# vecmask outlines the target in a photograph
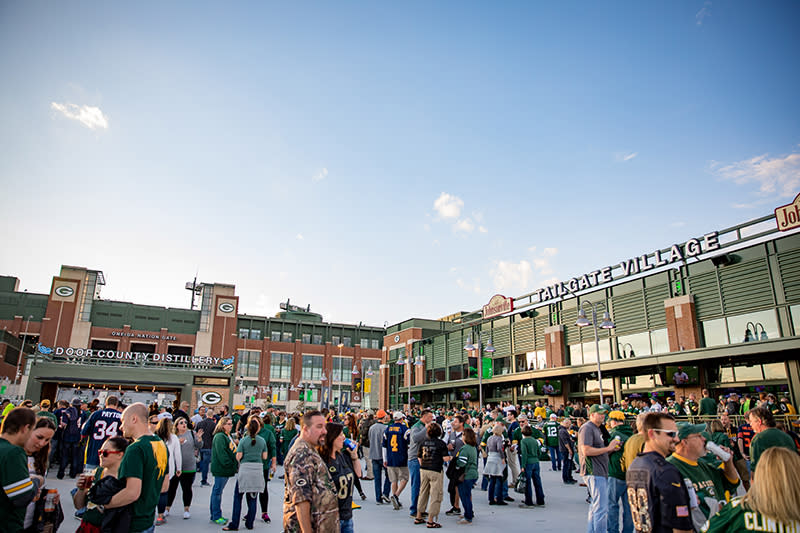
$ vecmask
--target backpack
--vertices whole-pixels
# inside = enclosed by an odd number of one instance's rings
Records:
[[[80,440],[81,432],[80,424],[81,418],[76,408],[74,407],[70,407],[62,412],[62,421],[66,422],[66,427],[63,428],[63,437],[66,442],[76,442]]]

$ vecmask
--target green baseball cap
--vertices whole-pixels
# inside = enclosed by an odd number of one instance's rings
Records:
[[[590,408],[588,412],[591,414],[597,413],[606,414],[608,410],[606,408],[604,405],[597,404],[593,404]]]
[[[708,440],[712,439],[710,435],[706,430],[706,424],[692,424],[688,422],[677,422],[678,439],[683,440],[694,434],[699,434]]]

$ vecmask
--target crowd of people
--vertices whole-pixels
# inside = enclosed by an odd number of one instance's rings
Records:
[[[191,413],[187,401],[169,407],[136,403],[125,407],[115,396],[106,396],[104,404],[60,401],[52,411],[48,401],[0,405],[3,418],[0,440],[0,514],[8,517],[6,530],[27,532],[56,531],[64,519],[61,494],[46,485],[48,470],[58,464],[56,477],[76,479],[71,496],[81,533],[108,531],[152,532],[172,517],[191,518],[194,484],[199,471],[200,486],[210,486],[209,519],[226,531],[255,528],[260,507],[262,521],[270,524],[268,483],[283,464],[282,528],[284,532],[354,532],[354,511],[367,497],[361,481],[373,481],[375,504],[403,512],[404,493],[410,522],[434,529],[443,527],[442,515],[453,517],[456,525],[470,525],[476,518],[473,503],[476,491],[484,491],[489,506],[506,506],[515,501],[509,489],[520,494],[520,509],[545,507],[547,488],[541,480],[542,462],[561,474],[561,483],[586,486],[588,532],[677,531],[745,531],[774,523],[788,531],[800,529],[799,436],[775,418],[790,419],[796,411],[784,398],[728,396],[715,401],[705,389],[700,398],[629,398],[613,405],[572,403],[556,407],[543,400],[530,405],[502,405],[454,409],[385,410],[338,413],[332,410],[287,413],[274,407],[242,409],[202,406]],[[223,510],[223,496],[229,483],[233,488],[230,519]],[[171,511],[180,487],[184,512]]]

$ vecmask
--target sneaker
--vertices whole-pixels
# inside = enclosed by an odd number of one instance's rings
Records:
[[[183,515],[183,519],[189,519],[191,516],[189,511],[184,511]]]
[[[390,498],[392,504],[394,508],[394,510],[399,510],[401,507],[399,500],[396,495],[392,494]]]
[[[362,500],[363,501],[367,499],[366,493],[362,492],[361,491],[360,496]]]
[[[506,506],[509,504],[502,500],[494,503],[496,504],[494,505],[499,505]]]
[[[467,520],[469,519],[461,518],[457,523],[461,525],[467,525],[472,524],[472,520]]]
[[[164,518],[168,517],[169,515],[169,509],[165,509],[164,513],[163,514]]]
[[[210,486],[210,483],[206,482],[201,482],[200,486],[202,487],[206,487]]]
[[[454,516],[461,515],[461,511],[460,509],[456,507],[452,507],[450,510],[446,511],[446,515],[450,516]]]
[[[219,525],[223,525],[227,524],[228,520],[222,517],[219,518],[215,520],[212,520],[212,522]]]
[[[391,503],[391,500],[386,496],[382,496],[381,498],[381,502],[385,504],[387,504]]]
[[[524,503],[520,503],[519,506],[521,508],[527,509],[531,509],[537,507],[534,505],[529,505]]]
[[[155,522],[155,525],[158,526],[164,525],[166,522],[166,520],[162,517],[158,517]]]
[[[511,502],[515,501],[514,499],[509,496],[506,496],[504,499],[505,502]]]
[[[269,516],[266,512],[262,514],[262,520],[266,523],[271,523],[270,517]]]
[[[356,509],[361,509],[361,506],[356,503],[354,502],[356,501],[352,501],[351,504],[351,508],[355,510]]]

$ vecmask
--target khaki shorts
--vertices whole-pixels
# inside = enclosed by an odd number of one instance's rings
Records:
[[[409,481],[409,471],[407,466],[397,467],[393,467],[389,466],[391,467],[387,467],[387,477],[391,483],[397,483],[401,481]]]

